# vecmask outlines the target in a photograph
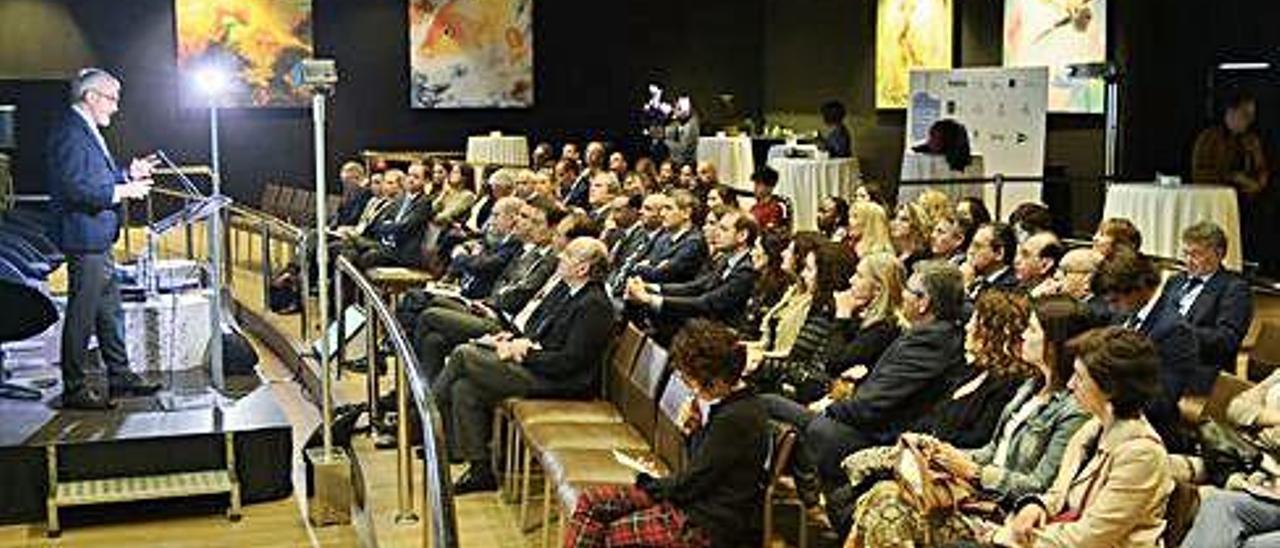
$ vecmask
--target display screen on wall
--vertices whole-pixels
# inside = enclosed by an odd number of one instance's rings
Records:
[[[532,106],[534,98],[532,0],[412,0],[409,4],[409,28],[411,104],[413,108],[523,108]]]
[[[181,94],[184,105],[195,106],[207,104],[209,100],[202,87],[208,84],[196,74],[217,71],[225,74],[226,80],[220,93],[219,104],[225,106],[270,107],[303,105],[308,103],[308,95],[290,85],[287,76],[297,61],[312,56],[311,0],[175,0],[179,71],[183,73]]]
[[[1003,62],[1006,67],[1049,66],[1049,108],[1052,112],[1102,113],[1104,104],[1104,83],[1098,79],[1071,78],[1066,68],[1070,64],[1105,62],[1106,58],[1106,0],[1005,0]]]
[[[951,67],[952,53],[952,0],[879,0],[877,12],[876,65],[876,108],[904,108],[907,104],[909,89],[909,74],[911,69],[939,69]]]

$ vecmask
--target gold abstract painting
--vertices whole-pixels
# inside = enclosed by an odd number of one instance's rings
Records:
[[[311,0],[174,0],[178,45],[178,67],[183,76],[182,97],[186,105],[199,105],[208,103],[197,77],[197,72],[218,71],[226,74],[226,82],[217,102],[225,106],[296,106],[308,103],[308,95],[290,85],[287,76],[297,62],[313,54]]]
[[[876,108],[904,108],[907,104],[909,91],[909,74],[912,69],[943,69],[952,67],[952,0],[879,0],[877,11],[876,46]]]
[[[1006,67],[1049,66],[1049,108],[1051,112],[1070,112],[1099,113],[1103,111],[1105,84],[1099,79],[1072,78],[1068,72],[1068,64],[1100,63],[1106,61],[1106,0],[1005,0],[1003,62]]]
[[[532,106],[534,98],[533,73],[533,0],[410,0],[409,26],[411,105],[415,108],[522,108]]]

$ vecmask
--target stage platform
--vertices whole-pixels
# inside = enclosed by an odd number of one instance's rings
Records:
[[[167,387],[154,397],[118,399],[118,409],[106,411],[59,410],[57,389],[46,390],[43,401],[0,400],[0,487],[0,525],[44,521],[49,487],[46,448],[52,444],[58,449],[58,482],[178,473],[225,468],[225,433],[232,432],[235,445],[236,471],[245,504],[282,498],[292,494],[293,443],[291,426],[269,388],[254,375],[228,377],[228,396],[205,389],[209,384],[203,371],[190,371],[169,375],[151,375]],[[140,511],[148,503],[121,503],[61,509],[63,523],[74,528],[76,522],[106,513]],[[226,495],[197,497],[226,504]],[[176,504],[190,504],[196,500],[178,498]],[[176,503],[168,498],[159,504]]]

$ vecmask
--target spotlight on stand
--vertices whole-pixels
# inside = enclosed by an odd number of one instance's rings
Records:
[[[308,506],[310,520],[317,525],[350,523],[350,461],[344,451],[334,448],[332,432],[333,413],[332,390],[333,365],[330,354],[329,339],[325,334],[329,321],[330,268],[328,263],[327,224],[325,154],[326,99],[339,81],[335,62],[330,59],[304,59],[296,64],[290,72],[289,81],[295,88],[308,91],[312,96],[316,214],[315,225],[317,273],[318,309],[321,331],[319,339],[322,392],[322,428],[323,446],[306,450],[306,458],[312,463],[315,470],[315,496]]]
[[[206,66],[196,71],[193,75],[193,81],[197,89],[205,96],[213,100],[220,98],[227,89],[230,79],[228,73],[220,67],[212,66]]]

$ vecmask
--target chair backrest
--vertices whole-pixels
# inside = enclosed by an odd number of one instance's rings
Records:
[[[641,348],[646,338],[645,333],[634,325],[628,322],[619,336],[614,339],[613,350],[610,354],[604,388],[606,399],[616,404],[620,404],[622,396],[626,389],[626,385],[629,381]]]
[[[279,190],[276,199],[268,213],[281,219],[290,220],[291,216],[291,210],[295,195],[299,192],[298,189],[287,186],[278,186]]]
[[[695,395],[679,374],[672,374],[666,383],[659,401],[657,421],[652,442],[655,452],[668,466],[672,471],[682,471],[686,463],[685,438],[680,428],[679,415],[681,407]]]
[[[332,217],[336,215],[342,203],[342,195],[329,195],[326,200],[326,213],[328,217]]]
[[[1262,380],[1280,365],[1280,323],[1268,320],[1262,320],[1260,329],[1255,343],[1248,356],[1248,378],[1256,382]]]
[[[303,189],[299,189],[294,195],[290,210],[290,217],[294,223],[303,226],[311,226],[307,223],[313,217],[314,211],[314,196],[313,192]]]
[[[261,210],[268,213],[273,213],[278,204],[281,194],[281,187],[273,183],[267,183],[264,187],[258,206]]]
[[[656,400],[662,383],[667,372],[668,352],[651,339],[646,339],[641,346],[636,363],[629,378],[620,410],[628,423],[635,427],[645,439],[652,439],[656,421],[657,404]]]
[[[781,488],[781,480],[791,468],[791,461],[798,436],[797,430],[791,425],[786,423],[771,421],[773,436],[769,457],[766,461],[764,493],[762,539],[762,546],[772,546],[774,526],[774,511],[775,498]],[[800,530],[801,545],[804,545],[805,532]],[[806,527],[803,517],[798,525],[802,528]],[[805,508],[798,508],[798,512],[805,513]],[[786,502],[795,503],[794,499]]]

